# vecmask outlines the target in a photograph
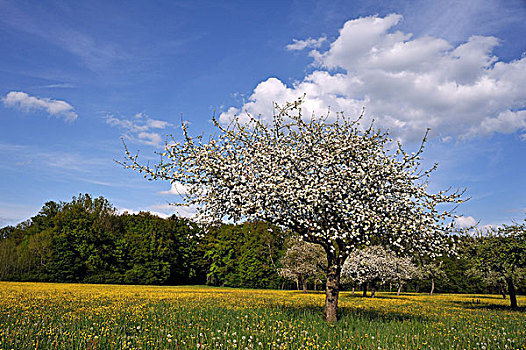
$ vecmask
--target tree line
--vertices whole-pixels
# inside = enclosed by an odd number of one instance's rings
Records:
[[[37,214],[25,222],[0,229],[0,280],[164,285],[195,284],[252,288],[278,288],[321,289],[325,281],[326,258],[321,247],[302,242],[295,236],[263,222],[247,222],[240,224],[226,224],[204,231],[190,220],[174,216],[164,219],[146,212],[137,214],[119,213],[109,201],[102,197],[94,198],[87,194],[81,194],[68,202],[47,202]],[[358,252],[356,257],[349,259],[342,285],[347,289],[368,287],[372,289],[429,292],[433,287],[437,292],[510,294],[510,282],[517,294],[525,294],[524,264],[525,254],[524,225],[503,226],[501,235],[457,236],[457,255],[440,257],[432,261],[420,261],[414,257],[397,258],[390,252],[383,252],[375,248]],[[411,264],[419,268],[420,273],[410,274]]]
[[[223,225],[204,234],[189,220],[174,216],[164,219],[146,212],[135,214],[119,214],[113,205],[103,197],[94,198],[87,194],[82,194],[68,202],[47,201],[37,215],[15,226],[8,226],[0,229],[0,280],[66,282],[133,284],[211,284],[237,287],[241,286],[257,288],[276,288],[280,283],[275,264],[284,249],[283,240],[271,232],[270,226],[263,223],[248,223],[240,225]],[[202,239],[195,238],[201,233]]]

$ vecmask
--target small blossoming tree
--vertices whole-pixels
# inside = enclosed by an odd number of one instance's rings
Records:
[[[295,237],[291,237],[288,241],[288,249],[280,260],[281,267],[277,270],[279,274],[286,279],[295,281],[298,285],[301,283],[303,291],[306,294],[307,280],[312,277],[315,284],[325,272],[327,263],[323,249],[318,245],[299,240]]]
[[[253,219],[266,221],[296,233],[308,242],[320,245],[326,253],[328,265],[327,270],[325,317],[327,321],[336,321],[341,270],[348,255],[356,249],[370,244],[372,238],[398,251],[434,254],[443,250],[449,228],[443,225],[452,212],[437,210],[438,203],[460,203],[462,193],[443,191],[433,194],[428,193],[426,180],[434,169],[420,170],[420,156],[424,145],[415,153],[407,154],[398,143],[391,152],[387,147],[394,144],[387,134],[370,126],[364,130],[360,126],[360,118],[355,120],[339,114],[329,123],[327,117],[303,119],[300,100],[277,107],[277,113],[268,124],[253,116],[235,119],[227,127],[213,119],[217,134],[208,138],[190,136],[186,123],[182,125],[184,141],[167,143],[159,163],[152,166],[143,164],[126,148],[127,159],[123,164],[144,174],[146,178],[166,180],[186,186],[185,205],[198,206],[196,218],[203,222],[219,222],[224,219],[237,220]]]
[[[351,279],[356,283],[366,283],[370,284],[372,291],[371,297],[374,298],[378,284],[391,283],[398,283],[398,289],[397,295],[399,295],[404,282],[420,276],[417,268],[408,257],[399,257],[393,252],[380,246],[371,246],[363,249],[352,252],[344,263],[342,271],[342,277]]]

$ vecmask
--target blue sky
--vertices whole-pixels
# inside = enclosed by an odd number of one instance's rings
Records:
[[[459,224],[497,225],[526,217],[526,4],[523,0],[491,1],[224,1],[101,1],[79,2],[0,0],[0,226],[18,223],[35,214],[47,200],[68,201],[80,193],[106,196],[119,210],[148,210],[165,215],[175,212],[167,203],[177,200],[168,183],[146,181],[138,174],[124,169],[113,161],[123,159],[122,136],[132,151],[139,150],[143,160],[152,159],[168,133],[178,136],[181,118],[190,122],[190,129],[197,134],[212,132],[210,121],[213,112],[224,121],[243,110],[268,116],[274,102],[283,102],[306,94],[306,110],[320,114],[330,109],[352,115],[365,106],[368,118],[374,118],[380,127],[387,128],[411,150],[429,126],[431,135],[424,155],[426,164],[440,164],[431,182],[431,189],[466,187],[470,200],[458,209]]]

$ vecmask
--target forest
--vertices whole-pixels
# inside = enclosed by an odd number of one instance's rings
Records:
[[[310,289],[321,289],[324,282],[320,274],[289,276],[282,272],[291,259],[291,254],[287,254],[294,244],[290,233],[261,222],[247,222],[239,224],[225,224],[204,231],[190,220],[174,216],[164,219],[146,212],[137,214],[119,213],[109,201],[102,197],[95,198],[88,194],[81,194],[68,202],[47,202],[35,216],[15,226],[0,228],[0,280],[124,284],[181,285],[191,284],[249,288],[294,289],[303,284]],[[499,258],[499,246],[507,245],[504,237],[465,236],[457,236],[457,256],[442,256],[433,264],[441,269],[435,274],[426,273],[407,281],[402,287],[403,291],[429,292],[433,282],[435,292],[508,294],[506,279],[510,271],[500,271],[499,266],[483,264],[489,260],[484,254]],[[526,294],[526,286],[523,269],[514,269],[512,278],[518,294]],[[343,289],[360,288],[352,279],[342,281]],[[519,253],[518,258],[524,260],[524,247],[511,247]],[[379,290],[391,290],[392,283],[380,283]],[[303,261],[292,254],[292,264],[299,266]],[[410,257],[417,266],[426,263]]]

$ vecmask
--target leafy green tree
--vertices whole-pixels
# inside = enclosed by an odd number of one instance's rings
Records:
[[[116,213],[115,209],[104,197],[93,198],[87,194],[81,194],[70,202],[62,204],[61,208],[54,217],[54,225],[52,241],[53,249],[51,269],[54,280],[66,282],[92,281],[97,283],[96,275],[107,273],[109,265],[107,261],[109,247],[102,244],[105,240],[104,233],[97,229],[97,222]]]
[[[278,288],[280,280],[277,271],[276,263],[283,252],[284,240],[283,234],[278,232],[276,228],[262,222],[247,222],[240,225],[224,225],[211,229],[199,245],[207,262],[208,269],[207,280],[209,284],[237,287],[266,288]]]
[[[164,284],[168,279],[170,275],[170,242],[167,228],[164,224],[164,220],[147,212],[141,212],[140,214],[128,215],[124,218],[125,238],[127,245],[127,262],[130,267],[125,273],[125,282],[136,284]]]
[[[198,228],[188,219],[173,216],[163,221],[167,227],[169,250],[170,274],[167,283],[172,284],[197,283],[204,283],[206,276],[203,270],[202,260],[198,254],[198,242],[195,238],[199,232]]]
[[[431,261],[420,266],[421,275],[425,278],[429,278],[431,281],[431,286],[430,290],[429,295],[433,295],[435,288],[435,284],[436,280],[440,278],[444,279],[447,278],[443,265],[443,261]]]
[[[18,260],[16,252],[17,243],[15,239],[16,228],[12,226],[6,226],[0,230],[0,280],[7,280],[12,279],[15,273]]]
[[[196,253],[196,241],[190,238],[196,233],[187,220],[175,218],[163,219],[148,213],[137,215],[118,215],[114,207],[103,197],[94,198],[87,194],[81,194],[68,202],[55,203],[51,201],[44,204],[40,212],[29,220],[14,227],[9,226],[0,230],[0,279],[98,283],[143,283],[160,284],[169,283],[176,284],[204,280]]]
[[[505,280],[510,298],[510,308],[515,309],[518,307],[516,295],[516,285],[522,277],[522,269],[526,268],[526,221],[521,224],[505,225],[489,232],[485,235],[481,235],[474,241],[475,259],[476,266],[487,272],[493,271],[499,274]]]

